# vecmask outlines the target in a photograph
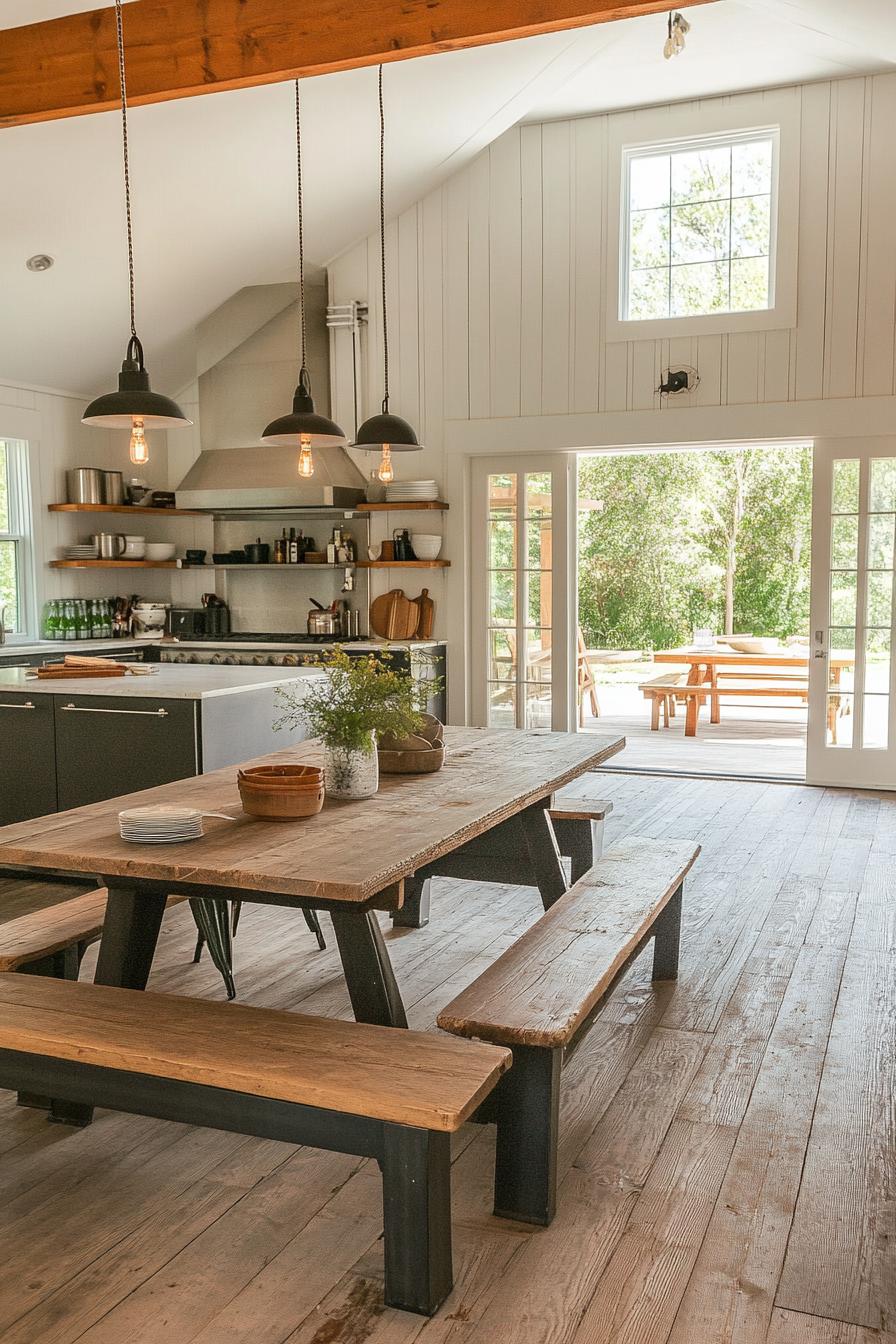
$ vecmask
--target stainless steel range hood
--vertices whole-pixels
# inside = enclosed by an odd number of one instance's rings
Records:
[[[365,498],[365,479],[343,448],[336,447],[314,448],[314,477],[305,480],[297,475],[297,450],[292,447],[254,447],[203,450],[176,490],[178,507],[211,511],[243,509],[267,509],[351,508]]]

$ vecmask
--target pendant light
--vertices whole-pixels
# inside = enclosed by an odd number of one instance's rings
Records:
[[[145,465],[149,457],[145,433],[146,428],[171,428],[189,425],[191,421],[173,400],[151,390],[141,342],[137,334],[135,322],[135,282],[129,162],[126,82],[121,0],[115,0],[115,8],[122,119],[123,169],[127,230],[130,319],[130,337],[119,377],[118,391],[102,395],[89,404],[82,417],[83,424],[106,429],[128,428],[131,432],[129,448],[130,461],[137,466]]]
[[[369,418],[359,427],[353,447],[368,450],[375,449],[381,451],[381,461],[377,474],[380,480],[387,483],[394,480],[392,452],[418,451],[422,449],[414,430],[408,422],[389,411],[389,366],[385,226],[385,127],[383,85],[383,66],[379,65],[378,77],[380,132],[380,234],[384,376],[384,394],[381,413]]]
[[[265,429],[262,436],[263,444],[277,446],[297,446],[299,450],[297,468],[299,477],[310,478],[314,471],[312,447],[345,446],[347,442],[344,432],[334,421],[315,412],[310,377],[306,364],[306,334],[301,127],[300,84],[295,80],[296,171],[297,177],[297,218],[300,326],[300,374],[294,397],[292,412],[273,421]]]

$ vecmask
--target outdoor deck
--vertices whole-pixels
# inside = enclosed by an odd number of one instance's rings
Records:
[[[625,685],[598,685],[601,718],[595,719],[586,711],[585,730],[618,731],[626,736],[627,749],[612,762],[612,769],[646,771],[668,771],[698,775],[744,776],[797,781],[805,778],[806,708],[791,701],[768,700],[760,703],[723,702],[721,724],[710,725],[708,706],[701,710],[697,737],[685,738],[683,706],[669,728],[650,731],[650,707],[636,687]]]
[[[579,782],[615,802],[607,841],[629,833],[698,840],[704,848],[686,894],[680,981],[651,987],[649,949],[613,996],[566,1075],[558,1216],[548,1230],[497,1220],[490,1215],[494,1130],[469,1124],[457,1137],[454,1188],[456,1289],[432,1322],[383,1308],[380,1182],[373,1162],[127,1115],[102,1112],[89,1130],[68,1130],[0,1095],[0,1193],[6,1210],[0,1243],[0,1335],[7,1344],[507,1344],[892,1344],[896,1327],[896,1276],[892,1264],[894,1025],[892,865],[896,856],[896,802],[885,796],[775,784],[601,775]],[[433,1029],[436,1012],[541,913],[533,889],[437,882],[431,925],[388,935],[415,1028]],[[294,911],[245,907],[235,950],[241,1002],[347,1016],[349,1007],[333,944],[320,954]],[[166,921],[150,986],[162,992],[222,998],[221,981],[209,963],[190,965],[195,932],[185,906]]]

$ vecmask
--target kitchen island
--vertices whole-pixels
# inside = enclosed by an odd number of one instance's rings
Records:
[[[24,668],[0,668],[0,824],[29,819],[229,766],[290,745],[306,737],[304,729],[273,729],[280,714],[275,693],[278,687],[300,689],[323,674],[314,669],[158,664],[148,675],[40,681]]]

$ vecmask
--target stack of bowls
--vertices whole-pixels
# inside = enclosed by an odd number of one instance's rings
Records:
[[[251,816],[277,821],[287,821],[314,815],[321,811],[324,799],[323,770],[319,767],[294,764],[248,767],[238,771],[238,786],[244,812]]]

